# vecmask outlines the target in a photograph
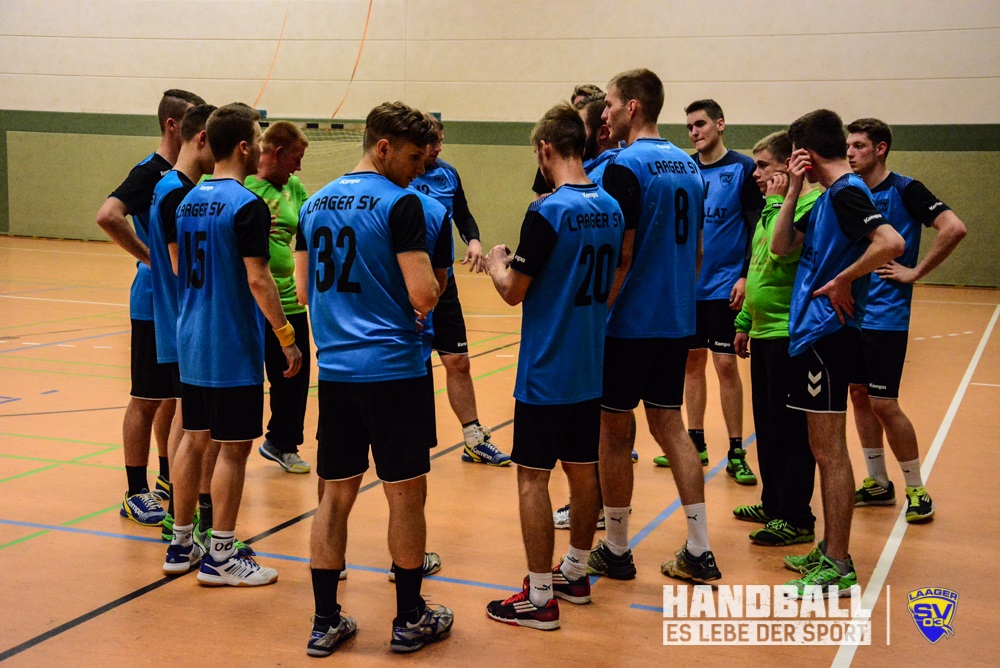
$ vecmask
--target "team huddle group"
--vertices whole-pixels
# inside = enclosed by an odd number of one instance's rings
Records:
[[[464,462],[517,467],[520,519],[529,567],[520,592],[486,605],[489,618],[545,631],[560,628],[559,602],[590,603],[590,574],[628,581],[637,575],[629,542],[637,406],[641,400],[651,434],[664,452],[653,463],[671,469],[687,519],[687,540],[661,568],[664,575],[706,584],[722,577],[709,543],[704,492],[706,365],[711,350],[730,440],[726,469],[738,484],[757,485],[744,451],[741,382],[735,358],[751,356],[752,397],[762,501],[733,509],[734,517],[764,525],[749,536],[760,545],[783,546],[816,541],[811,504],[816,467],[822,482],[824,537],[811,552],[783,559],[800,577],[789,583],[801,597],[820,587],[827,596],[847,595],[859,582],[848,549],[853,506],[896,504],[883,453],[883,432],[906,477],[907,521],[929,520],[935,508],[921,481],[916,436],[897,399],[907,340],[912,283],[942,263],[966,233],[961,221],[919,182],[886,170],[892,130],[876,118],[847,125],[831,110],[815,110],[756,143],[752,159],[725,148],[723,111],[714,100],[698,100],[685,109],[693,157],[659,136],[657,124],[665,93],[659,77],[641,68],[616,75],[604,90],[587,84],[543,116],[530,134],[539,169],[516,251],[499,244],[484,254],[456,169],[439,159],[444,127],[435,117],[399,102],[380,104],[368,114],[359,165],[309,197],[295,176],[309,143],[294,123],[276,122],[262,133],[259,113],[241,102],[215,108],[187,91],[168,90],[160,104],[161,144],[107,200],[97,219],[113,240],[140,260],[131,298],[133,388],[123,430],[128,484],[121,516],[160,529],[169,542],[162,570],[172,576],[198,569],[197,580],[206,585],[263,586],[278,579],[235,534],[247,456],[262,431],[265,370],[270,382],[271,417],[260,453],[293,474],[311,470],[299,456],[310,370],[309,326],[317,349],[319,504],[312,527],[310,563],[316,608],[307,653],[325,657],[358,629],[337,601],[345,566],[348,518],[371,456],[389,504],[389,547],[397,606],[389,647],[408,653],[448,636],[455,616],[448,607],[427,604],[421,596],[422,578],[441,569],[440,555],[426,551],[426,478],[436,437],[431,352],[437,349],[446,371],[450,403],[464,429]],[[468,248],[464,263],[488,274],[503,300],[523,307],[511,455],[499,452],[476,416],[465,329],[454,280],[453,219]],[[847,396],[851,396],[869,475],[856,491],[846,440]],[[571,502],[553,513],[547,483],[558,461],[568,478]],[[153,492],[148,491],[146,464],[152,431],[160,447],[160,472]],[[554,528],[570,529],[569,549],[553,570]],[[938,234],[925,258],[917,263],[921,226],[933,226]],[[679,410],[687,398],[687,428]],[[607,531],[593,548],[596,528]]]

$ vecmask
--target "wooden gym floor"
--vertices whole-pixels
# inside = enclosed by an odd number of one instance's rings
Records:
[[[516,591],[526,570],[518,522],[515,471],[461,463],[461,432],[441,388],[437,395],[439,444],[429,479],[428,548],[442,554],[444,569],[424,582],[423,594],[456,610],[452,637],[405,659],[390,655],[388,641],[395,596],[387,579],[386,506],[377,481],[369,472],[351,518],[348,554],[349,578],[341,587],[341,602],[359,623],[359,634],[327,662],[369,666],[397,663],[457,666],[505,660],[553,665],[725,665],[780,661],[792,665],[995,665],[1000,642],[993,628],[998,618],[992,593],[992,557],[999,553],[1000,495],[991,481],[1000,448],[1000,336],[993,330],[1000,310],[999,291],[919,286],[916,293],[901,403],[917,428],[927,486],[938,507],[933,523],[909,527],[901,518],[901,507],[857,509],[851,547],[868,602],[874,602],[871,645],[854,648],[769,646],[663,647],[662,586],[676,583],[659,574],[659,564],[684,542],[685,527],[670,472],[650,464],[658,450],[640,420],[632,534],[638,577],[629,583],[597,579],[591,606],[562,605],[562,628],[552,634],[498,624],[485,617],[485,603]],[[304,652],[313,605],[308,567],[308,540],[315,500],[315,477],[288,474],[252,453],[237,535],[252,544],[263,562],[280,570],[279,583],[261,589],[201,589],[191,575],[168,580],[160,572],[165,547],[158,534],[118,517],[124,486],[120,426],[129,391],[128,289],[134,269],[129,257],[109,244],[0,237],[0,584],[0,659],[13,666],[166,665],[314,665]],[[467,320],[480,420],[493,427],[495,443],[509,452],[512,436],[513,392],[521,313],[503,304],[486,278],[455,268]],[[707,499],[712,546],[727,584],[781,584],[792,577],[781,565],[783,554],[809,550],[752,546],[746,537],[755,526],[733,519],[732,507],[759,500],[759,487],[739,487],[724,473],[725,435],[713,372],[709,372]],[[931,585],[959,592],[954,636],[932,645],[919,634],[906,608],[906,592]],[[756,471],[747,365],[741,363],[746,395],[746,428],[751,464]],[[865,476],[860,450],[850,417],[848,434],[857,482]],[[566,501],[565,477],[556,473],[551,485],[554,506]],[[311,398],[305,433],[315,434],[316,404]],[[315,463],[315,441],[302,446],[304,459]],[[890,476],[901,491],[902,473],[890,462]],[[557,556],[566,548],[568,532],[558,531]],[[435,358],[435,386],[444,388],[443,371]],[[151,459],[150,481],[157,475],[155,453]]]

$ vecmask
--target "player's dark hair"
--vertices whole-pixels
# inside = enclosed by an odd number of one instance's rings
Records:
[[[724,119],[724,114],[720,105],[713,99],[701,99],[690,103],[684,110],[686,115],[699,111],[705,111],[706,115],[713,121]]]
[[[556,153],[563,158],[582,157],[586,141],[586,132],[583,120],[577,110],[571,105],[567,103],[560,103],[546,112],[536,124],[531,133],[531,144],[536,147],[543,141],[552,146]]]
[[[213,105],[201,104],[189,109],[184,116],[181,125],[181,137],[184,142],[189,141],[206,128],[207,118],[218,108]]]
[[[301,145],[306,148],[309,144],[309,142],[302,130],[294,123],[287,121],[277,121],[270,124],[264,132],[262,136],[262,149],[265,151],[270,151],[280,147],[290,150],[294,147]]]
[[[600,151],[598,135],[604,123],[602,116],[605,105],[605,94],[601,94],[583,101],[582,105],[573,105],[579,108],[586,128],[587,136],[585,147],[583,154],[584,160],[588,160],[597,157]]]
[[[782,163],[791,156],[792,148],[792,143],[787,131],[782,130],[770,134],[763,138],[754,145],[752,152],[756,154],[762,151],[767,151],[775,161]]]
[[[182,120],[189,106],[206,104],[205,100],[196,94],[180,89],[171,89],[164,92],[158,106],[158,120],[161,132],[165,131],[167,119],[173,119],[178,122]]]
[[[425,147],[437,139],[436,127],[422,113],[397,100],[397,102],[385,102],[372,109],[367,116],[363,147],[366,152],[383,139],[409,142],[419,147]]]
[[[874,146],[882,142],[886,142],[886,150],[883,157],[887,157],[892,144],[892,131],[890,126],[882,120],[874,118],[863,118],[854,121],[847,126],[848,133],[862,133],[866,134]]]
[[[788,131],[791,140],[795,148],[804,148],[812,151],[826,159],[846,158],[847,153],[846,138],[843,122],[838,114],[830,110],[820,109],[803,115],[791,124]]]
[[[429,112],[423,112],[425,117],[433,126],[438,132],[443,132],[444,128],[443,122],[439,118],[433,114]]]
[[[574,89],[570,97],[571,102],[576,98],[582,96],[584,99],[574,104],[577,109],[581,109],[591,101],[598,98],[603,99],[605,95],[604,91],[599,87],[593,84],[579,84]]]
[[[664,90],[662,82],[656,74],[644,68],[623,72],[615,76],[608,84],[609,89],[614,86],[624,101],[635,100],[639,102],[643,121],[655,123],[662,109],[664,98]]]
[[[221,161],[229,157],[241,142],[252,144],[254,140],[254,124],[262,118],[257,111],[248,105],[239,102],[235,102],[223,106],[215,110],[208,119],[206,126],[207,134],[213,157],[217,161]]]

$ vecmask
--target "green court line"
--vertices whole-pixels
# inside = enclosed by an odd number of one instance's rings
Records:
[[[118,445],[115,445],[98,451],[88,454],[72,458],[69,462],[78,462],[84,459],[103,454],[117,450],[122,449],[122,446]]]
[[[517,362],[513,362],[515,363],[475,376],[473,379],[474,381],[482,379],[503,371],[508,370],[512,368],[517,366]],[[445,392],[447,388],[443,387],[435,391],[435,396]]]
[[[23,368],[0,366],[0,369],[5,370],[16,371],[30,373],[40,373],[72,376],[79,377],[97,378],[119,380],[130,380],[130,377],[120,377],[92,374],[88,374],[51,370],[47,370]]]
[[[59,526],[69,527],[86,520],[119,508],[122,504],[118,503],[113,506],[94,512],[79,517],[60,524]],[[47,530],[42,530],[0,545],[0,550],[19,544],[51,532]]]
[[[10,325],[0,327],[0,330],[4,330],[16,328],[22,328],[45,324],[50,324],[75,320],[114,315],[121,316],[120,310],[119,312],[112,312],[79,316],[57,319]]]
[[[124,468],[121,466],[97,464],[74,460],[60,460],[19,455],[4,454],[0,454],[0,458],[51,463],[55,465],[71,465],[95,468],[118,470]],[[99,453],[91,453],[88,457],[98,454],[102,454],[108,451],[103,451]]]
[[[121,447],[121,445],[104,442],[95,442],[77,439],[73,439],[57,437],[52,437],[39,435],[5,432],[0,432],[0,436],[16,437],[37,440],[46,440],[50,441],[89,445],[102,446],[108,448],[114,448]]]
[[[19,356],[8,356],[4,359],[9,359],[36,362],[42,362],[58,364],[77,365],[94,366],[112,368],[131,369],[129,365],[106,364],[98,363],[50,359],[38,358],[27,358]]]
[[[52,464],[47,466],[37,469],[32,470],[18,474],[5,478],[0,479],[0,484],[9,481],[21,478],[48,470],[50,470],[58,467],[60,464]]]

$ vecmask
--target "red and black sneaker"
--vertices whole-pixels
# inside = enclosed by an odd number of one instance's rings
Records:
[[[571,581],[561,572],[561,567],[557,566],[553,571],[553,593],[555,597],[565,600],[571,603],[579,605],[586,604],[591,602],[591,585],[589,577],[585,575],[576,580]]]
[[[555,630],[560,627],[558,602],[555,598],[550,599],[545,606],[539,608],[530,601],[527,585],[522,590],[505,600],[496,600],[489,603],[486,610],[489,617],[499,622],[547,631]]]

